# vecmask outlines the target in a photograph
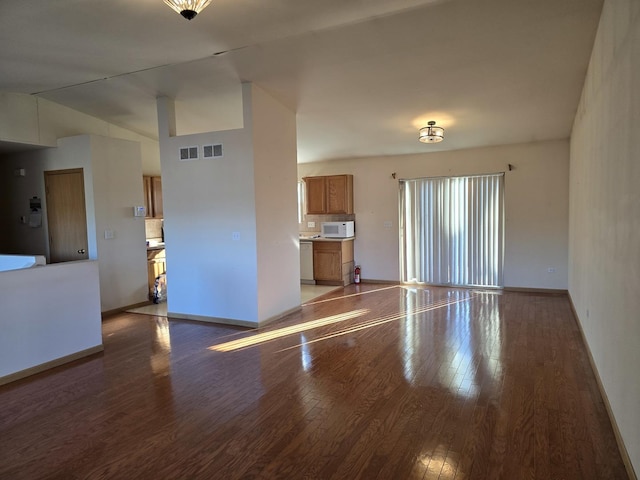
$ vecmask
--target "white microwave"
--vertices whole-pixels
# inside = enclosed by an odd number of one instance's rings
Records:
[[[345,222],[323,222],[321,225],[322,236],[329,238],[348,238],[354,236],[354,221],[347,221]]]

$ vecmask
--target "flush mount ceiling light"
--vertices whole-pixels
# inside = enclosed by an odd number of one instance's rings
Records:
[[[427,127],[420,128],[419,135],[419,141],[425,143],[436,143],[441,142],[444,138],[444,129],[435,125],[435,121],[429,121]]]
[[[164,0],[164,3],[180,14],[185,18],[189,20],[193,19],[196,15],[204,9],[213,0]]]

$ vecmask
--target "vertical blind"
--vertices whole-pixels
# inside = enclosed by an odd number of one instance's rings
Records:
[[[504,174],[457,177],[446,177],[404,180],[400,182],[401,277],[403,282],[413,282],[446,285],[487,286],[502,286],[504,230],[503,184]]]

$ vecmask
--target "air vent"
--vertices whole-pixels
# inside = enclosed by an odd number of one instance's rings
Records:
[[[179,159],[182,161],[198,160],[198,146],[192,146],[190,147],[181,147],[180,150],[180,155]]]
[[[203,158],[207,159],[208,158],[219,158],[223,157],[223,149],[222,144],[216,144],[212,145],[203,145]]]

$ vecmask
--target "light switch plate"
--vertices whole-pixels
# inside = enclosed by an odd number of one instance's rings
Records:
[[[307,227],[310,228],[315,228],[316,224],[315,225],[315,221],[311,221],[307,222]]]
[[[114,231],[109,229],[108,229],[104,231],[104,238],[107,239],[113,239],[114,237]]]
[[[236,241],[240,239],[240,232],[232,232],[232,240]]]

